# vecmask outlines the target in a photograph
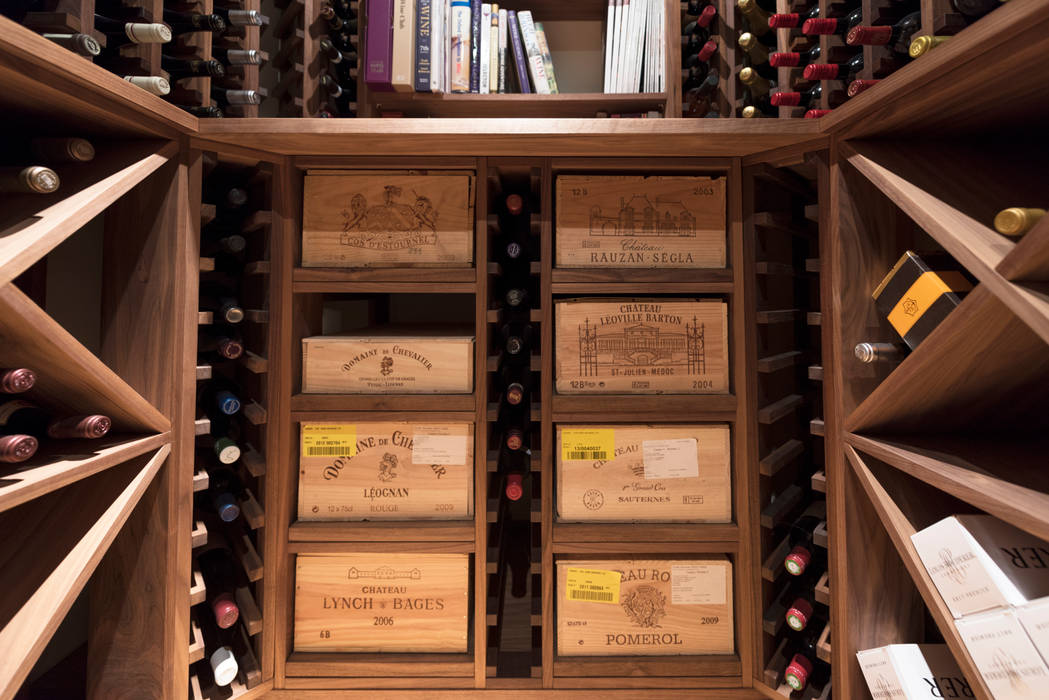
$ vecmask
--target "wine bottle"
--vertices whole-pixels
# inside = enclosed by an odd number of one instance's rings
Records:
[[[161,67],[168,73],[171,80],[180,80],[201,77],[222,78],[225,74],[225,69],[219,61],[212,59],[183,59],[161,54]]]
[[[821,47],[817,42],[813,47],[806,52],[780,52],[772,53],[769,58],[770,65],[775,68],[784,67],[788,67],[792,68],[807,65],[818,61],[821,55]]]
[[[320,85],[332,99],[339,99],[345,96],[347,93],[341,84],[332,76],[327,74],[321,76],[319,83]]]
[[[522,450],[511,450],[503,443],[500,447],[500,455],[497,469],[502,476],[504,494],[509,501],[518,501],[525,495],[524,484],[524,477],[529,471],[529,454]]]
[[[741,69],[739,75],[740,80],[751,92],[752,96],[759,97],[768,94],[774,83],[764,78],[753,68],[748,66]]]
[[[950,0],[956,11],[972,19],[980,18],[998,7],[1004,0]]]
[[[326,23],[330,31],[334,32],[343,31],[350,33],[356,33],[358,30],[358,23],[356,18],[348,19],[341,16],[337,13],[331,5],[325,5],[321,7],[319,15]]]
[[[220,545],[209,549],[197,557],[197,562],[205,584],[207,606],[212,613],[216,625],[221,629],[227,629],[233,626],[239,618],[239,609],[234,596],[236,578],[231,551]]]
[[[87,439],[96,439],[105,436],[111,427],[111,421],[107,416],[95,414],[91,415],[76,415],[60,419],[56,419],[47,411],[34,404],[19,398],[15,399],[0,400],[0,435],[26,434],[37,438],[68,439],[82,438]]]
[[[506,562],[510,575],[510,591],[512,596],[516,598],[524,597],[528,591],[528,582],[531,577],[531,551],[532,547],[531,528],[531,506],[533,482],[531,473],[527,470],[517,473],[507,474],[505,478],[504,493],[506,497],[506,507],[502,514],[506,520],[505,525],[503,546],[506,551]]]
[[[743,108],[740,115],[746,118],[777,117],[778,115],[771,103],[769,94],[765,94],[757,97],[751,94],[750,89],[745,89],[743,97]]]
[[[818,35],[838,35],[844,41],[852,28],[859,25],[862,21],[862,8],[857,8],[844,17],[815,18],[806,20],[802,25],[802,33],[809,36]]]
[[[756,36],[762,36],[770,32],[769,21],[770,13],[761,8],[756,0],[737,0],[737,7],[743,15],[750,32]]]
[[[36,452],[39,446],[39,442],[34,436],[14,433],[0,436],[0,463],[19,463],[31,458]]]
[[[693,79],[697,82],[693,85],[683,88],[687,90],[693,87],[698,87],[706,77],[710,70],[710,59],[717,53],[717,44],[712,41],[708,41],[699,49],[697,53],[687,56],[683,64],[684,68],[689,70],[689,79]],[[690,81],[687,78],[686,84]]]
[[[227,34],[234,28],[250,26],[261,26],[266,23],[266,18],[259,11],[255,10],[232,9],[216,7],[213,12],[221,17],[227,24]]]
[[[358,58],[358,54],[356,48],[355,35],[345,31],[331,33],[328,38],[332,45],[343,54],[343,61],[347,69],[357,66]]]
[[[504,362],[511,364],[529,364],[532,329],[531,323],[515,322],[510,322],[502,325],[501,332],[504,343]]]
[[[216,458],[219,465],[230,465],[235,463],[240,459],[242,452],[233,435],[239,435],[239,430],[237,422],[229,416],[218,416],[211,420],[210,434],[197,437],[197,460],[200,465],[215,464]]]
[[[245,89],[228,89],[216,86],[211,86],[211,97],[221,105],[256,105],[261,104],[262,99],[261,95],[257,90]]]
[[[764,112],[754,105],[745,105],[741,111],[741,118],[764,118],[778,116]]]
[[[201,106],[202,105],[186,105],[176,104],[175,106],[194,116],[201,118],[221,118],[224,116],[222,110],[214,104]]]
[[[232,324],[241,322],[244,318],[244,310],[239,304],[233,291],[222,285],[215,283],[202,283],[200,291],[200,309],[207,311],[212,311],[216,321],[221,321]]]
[[[808,109],[802,117],[807,119],[820,118],[828,114],[833,110],[825,109]]]
[[[170,27],[173,35],[178,35],[191,33],[204,32],[223,33],[226,28],[226,23],[222,16],[217,14],[206,14],[195,12],[182,12],[170,9],[164,7],[163,14],[163,19]]]
[[[908,52],[909,58],[917,58],[925,54],[949,40],[950,36],[941,36],[921,35],[912,39]]]
[[[787,28],[796,28],[803,24],[806,20],[811,19],[819,18],[820,12],[820,4],[814,3],[805,11],[798,13],[780,13],[774,14],[769,17],[769,27],[774,29]]]
[[[502,402],[512,406],[529,405],[529,399],[531,388],[531,372],[526,368],[514,367],[510,365],[504,365],[501,370],[502,388]]]
[[[693,16],[699,16],[705,7],[710,4],[709,0],[688,0],[686,10],[686,14]]]
[[[817,649],[818,639],[822,629],[819,625],[808,625],[802,632],[792,635],[786,650],[786,656],[791,659],[784,672],[784,681],[794,690],[803,690],[810,685],[814,688],[826,683],[828,665],[818,661]]]
[[[121,46],[132,44],[169,43],[172,38],[171,30],[165,25],[160,23],[126,22],[108,18],[98,14],[94,14],[95,29],[105,34],[107,39],[106,50],[113,52]]]
[[[712,96],[719,84],[719,78],[717,74],[712,72],[707,75],[700,85],[687,91],[686,98],[693,101],[698,101]]]
[[[229,234],[225,228],[207,226],[202,234],[200,251],[202,256],[206,257],[215,255],[221,252],[236,255],[242,254],[246,248],[247,242],[245,237],[239,234]]]
[[[227,468],[208,469],[209,481],[209,487],[200,500],[206,503],[210,508],[223,522],[228,523],[235,521],[240,515],[241,511],[240,506],[241,497],[244,493],[244,487],[239,478],[233,471]],[[198,508],[202,504],[198,503]]]
[[[227,629],[221,629],[215,622],[213,615],[201,615],[199,620],[205,649],[215,685],[221,687],[229,686],[237,676],[240,671],[235,652],[238,642],[239,629],[235,624]]]
[[[745,32],[739,36],[739,44],[748,58],[749,66],[758,72],[758,74],[767,79],[775,80],[777,76],[777,72],[775,68],[769,64],[769,53],[765,46],[758,41],[751,33]]]
[[[906,353],[904,347],[893,343],[879,343],[861,342],[856,345],[854,349],[854,354],[859,361],[868,364],[879,362],[897,362],[903,358]]]
[[[85,139],[76,137],[42,137],[29,140],[29,150],[35,157],[52,164],[78,163],[90,162],[95,156],[95,150],[91,142]]]
[[[264,62],[261,52],[253,49],[236,49],[217,47],[213,47],[212,52],[213,58],[228,66],[245,65],[262,65]]]
[[[201,326],[198,335],[198,355],[213,355],[218,358],[231,360],[239,358],[243,353],[244,349],[243,342],[238,334],[229,326],[217,325],[215,326]]]
[[[330,6],[336,14],[344,19],[356,19],[358,14],[351,5],[351,0],[330,0],[324,4]]]
[[[846,43],[855,46],[864,45],[887,46],[893,53],[903,56],[908,56],[909,49],[913,35],[921,29],[921,12],[914,12],[905,16],[893,25],[869,26],[856,26],[851,28],[846,37]]]
[[[880,82],[880,79],[856,79],[851,82],[846,91],[849,98],[854,97],[867,89]]]
[[[821,81],[834,80],[841,80],[847,83],[851,82],[863,68],[863,53],[859,52],[847,61],[843,63],[812,63],[806,66],[803,72],[804,79]]]
[[[528,452],[527,440],[530,430],[529,412],[531,407],[524,405],[511,406],[503,406],[506,410],[500,412],[499,421],[501,447],[512,452]]]
[[[235,392],[235,388],[228,382],[217,379],[213,379],[201,384],[197,398],[197,404],[200,411],[208,416],[229,416],[238,413],[241,408],[241,402]]]
[[[43,33],[43,37],[81,56],[89,58],[100,55],[102,51],[102,47],[95,38],[87,34],[77,33]]]
[[[784,565],[788,573],[794,576],[802,575],[812,563],[815,556],[816,548],[813,544],[813,539],[815,528],[826,519],[826,503],[822,501],[813,501],[790,527],[788,536],[791,549],[784,559]]]
[[[59,177],[55,171],[44,166],[33,165],[25,167],[20,166],[0,167],[0,193],[16,193],[49,194],[57,190],[60,184]]]
[[[707,5],[696,19],[685,26],[682,32],[683,43],[690,53],[696,50],[711,38],[711,24],[716,14],[716,7],[713,5]]]
[[[9,394],[15,394],[22,393],[30,389],[34,386],[36,379],[36,375],[32,370],[25,368],[0,368],[0,393]]]
[[[127,75],[122,78],[128,82],[152,94],[159,96],[164,96],[169,94],[171,90],[169,82],[164,78],[157,76],[145,76]]]
[[[1015,237],[1024,236],[1046,213],[1046,209],[1036,208],[1012,207],[1000,211],[995,217],[993,224],[995,228],[1000,234]]]

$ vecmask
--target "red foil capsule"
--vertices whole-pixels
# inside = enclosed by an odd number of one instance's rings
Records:
[[[785,618],[789,626],[796,631],[801,631],[806,627],[813,613],[813,607],[809,602],[802,598],[797,598],[792,603],[786,614]]]
[[[50,424],[47,431],[50,438],[61,439],[86,438],[94,439],[101,438],[109,432],[111,425],[111,421],[109,417],[102,415],[88,415],[86,416],[76,416],[56,421]]]
[[[879,82],[881,81],[877,79],[864,80],[862,79],[858,79],[851,82],[847,90],[848,97],[853,97],[868,89]]]
[[[785,91],[773,94],[770,98],[770,103],[774,106],[796,106],[800,105],[802,94],[799,92],[791,92]]]
[[[36,438],[28,435],[22,435],[15,434],[0,437],[0,463],[16,463],[25,461],[34,455],[38,448],[39,444]]]
[[[506,199],[506,205],[510,214],[515,215],[520,214],[523,209],[523,200],[521,196],[517,194],[511,194]]]
[[[505,441],[507,448],[511,450],[520,450],[523,446],[523,434],[518,429],[512,429],[508,431]]]
[[[519,474],[508,474],[505,489],[505,494],[509,500],[517,502],[523,495],[523,487],[522,476]]]
[[[0,370],[0,393],[5,393],[12,394],[25,392],[34,386],[36,377],[35,373],[28,369],[24,368],[15,368],[17,369]]]
[[[796,52],[778,52],[770,54],[769,62],[772,67],[796,67],[800,64],[801,54]]]
[[[802,26],[802,33],[808,35],[829,35],[834,34],[837,30],[838,20],[834,18],[813,18],[805,21]]]
[[[222,593],[212,603],[212,608],[215,618],[216,623],[219,628],[226,629],[230,628],[239,619],[239,608],[231,595],[227,593]]]
[[[713,41],[707,41],[703,46],[698,54],[699,61],[707,61],[717,50],[717,43]]]
[[[715,5],[711,4],[706,6],[702,11],[696,21],[697,26],[707,28],[715,17],[717,12]]]
[[[785,670],[785,681],[795,690],[803,690],[806,686],[809,675],[812,670],[812,663],[805,657],[800,654],[796,654],[788,665]]]
[[[807,65],[803,72],[804,78],[808,80],[832,80],[837,78],[839,73],[839,68],[838,64],[814,64]]]
[[[850,45],[883,45],[887,44],[891,41],[892,33],[892,26],[856,26],[849,30],[846,39],[846,43]]]
[[[781,13],[770,15],[768,23],[770,28],[778,29],[781,28],[792,28],[797,27],[801,20],[800,13]]]
[[[804,114],[804,118],[810,119],[813,118],[819,118],[828,114],[832,111],[831,110],[811,109]]]

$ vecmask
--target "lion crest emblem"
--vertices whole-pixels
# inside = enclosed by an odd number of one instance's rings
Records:
[[[410,204],[396,201],[404,194],[400,187],[388,184],[384,189],[382,204],[370,205],[364,194],[356,193],[350,199],[349,206],[340,212],[343,218],[343,233],[340,238],[341,244],[353,247],[380,250],[396,250],[436,244],[438,213],[433,203],[428,197],[416,194],[414,202]]]
[[[647,585],[641,585],[622,597],[620,604],[634,625],[645,628],[660,628],[659,621],[665,614],[666,596],[654,587]]]
[[[384,376],[390,375],[393,371],[393,359],[388,356],[384,356],[380,363],[380,373]]]
[[[385,453],[380,463],[378,477],[380,481],[387,482],[393,480],[397,475],[395,471],[398,465],[398,460],[397,456],[391,453]]]

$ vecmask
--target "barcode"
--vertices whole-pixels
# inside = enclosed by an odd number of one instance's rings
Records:
[[[588,591],[575,589],[571,589],[568,591],[570,599],[585,600],[607,602],[613,602],[613,594],[610,592],[606,592]]]
[[[346,456],[347,450],[342,446],[335,446],[331,447],[321,446],[312,446],[307,448],[307,456]]]
[[[608,459],[607,451],[568,451],[568,460],[601,460]]]

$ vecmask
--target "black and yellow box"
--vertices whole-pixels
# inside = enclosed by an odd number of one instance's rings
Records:
[[[910,349],[915,349],[961,301],[962,297],[972,289],[972,283],[949,256],[942,254],[927,255],[923,258],[912,251],[906,251],[872,294],[877,308],[888,320]]]

